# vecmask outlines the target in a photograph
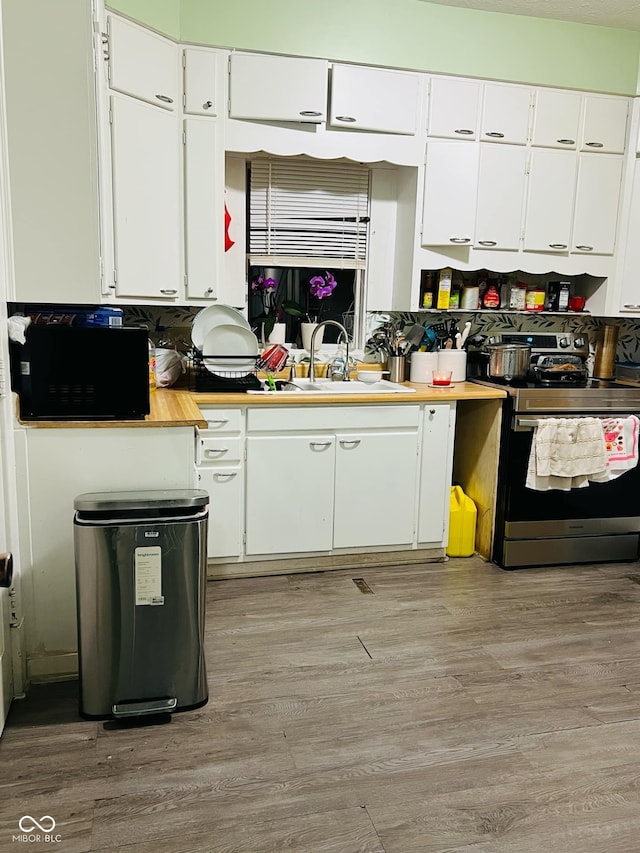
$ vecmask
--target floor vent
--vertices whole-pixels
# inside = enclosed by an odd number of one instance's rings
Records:
[[[353,582],[360,591],[364,594],[374,594],[372,589],[371,589],[363,578],[352,578]]]

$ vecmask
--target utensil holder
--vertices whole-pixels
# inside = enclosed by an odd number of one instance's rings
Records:
[[[613,379],[615,374],[615,365],[617,345],[619,333],[619,327],[612,325],[605,325],[601,330],[596,347],[593,371],[593,376],[602,379]]]
[[[438,370],[450,370],[452,374],[451,379],[452,382],[461,382],[465,381],[466,377],[467,351],[463,350],[451,349],[453,350],[443,349],[438,354]]]
[[[390,355],[388,359],[389,377],[389,381],[396,383],[402,383],[405,379],[405,356],[396,356]]]

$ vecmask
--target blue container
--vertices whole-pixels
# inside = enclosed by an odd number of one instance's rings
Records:
[[[105,307],[98,307],[95,311],[87,313],[85,325],[90,326],[123,326],[123,310],[119,308]]]

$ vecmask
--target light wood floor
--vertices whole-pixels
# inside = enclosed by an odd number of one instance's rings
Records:
[[[474,558],[408,568],[362,570],[370,595],[353,584],[354,571],[221,581],[209,583],[206,645],[211,700],[202,710],[175,715],[167,724],[123,728],[79,718],[76,683],[35,687],[27,700],[15,703],[0,745],[0,850],[115,851],[124,853],[396,853],[460,851],[467,853],[636,853],[640,848],[640,568],[637,564],[505,572]],[[22,815],[53,816],[62,839],[58,844],[17,843],[10,840]]]

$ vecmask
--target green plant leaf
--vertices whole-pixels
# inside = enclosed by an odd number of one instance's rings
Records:
[[[285,312],[291,316],[298,317],[303,317],[306,313],[302,307],[299,303],[293,301],[287,300],[282,303],[282,308]]]

